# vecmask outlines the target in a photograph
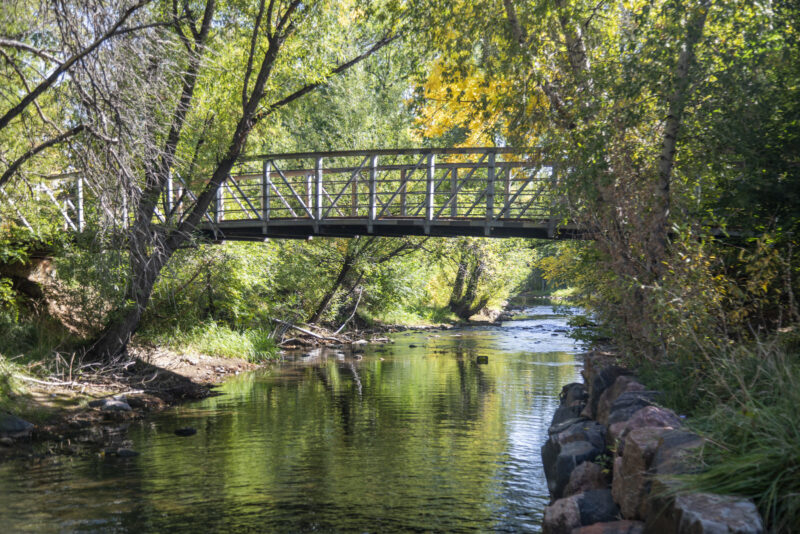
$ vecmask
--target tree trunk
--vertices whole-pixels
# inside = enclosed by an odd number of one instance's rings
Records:
[[[134,262],[133,275],[126,300],[131,303],[120,310],[118,318],[112,321],[89,347],[86,354],[98,361],[110,362],[124,353],[131,339],[138,329],[143,314],[150,300],[155,283],[161,270],[171,256],[173,251],[165,250],[159,253],[141,257],[142,261]]]
[[[463,297],[464,284],[467,270],[468,269],[467,260],[463,252],[458,264],[455,280],[452,287],[451,294],[448,304],[448,306],[453,312],[456,307],[458,307]]]
[[[482,261],[477,257],[470,270],[468,260],[462,256],[448,306],[450,310],[463,320],[467,320],[485,306],[488,301],[488,297],[477,300],[478,286],[485,267]],[[466,289],[463,288],[466,281]]]
[[[259,69],[253,69],[256,46],[251,47],[245,79],[249,80],[251,74],[258,72],[249,97],[247,99],[247,82],[243,84],[243,105],[240,117],[224,155],[218,162],[210,179],[198,196],[191,211],[176,228],[163,235],[152,225],[153,215],[173,163],[173,158],[182,135],[185,118],[192,108],[194,99],[194,89],[203,52],[216,8],[215,0],[208,0],[199,33],[194,27],[197,21],[191,20],[192,33],[195,37],[193,62],[182,84],[181,97],[173,115],[173,122],[163,150],[164,154],[156,169],[145,171],[146,187],[141,198],[133,227],[129,235],[132,273],[132,281],[126,300],[131,303],[125,306],[87,351],[97,358],[109,361],[121,354],[136,331],[160,272],[171,256],[194,232],[243,150],[249,134],[257,123],[273,112],[321,86],[324,82],[310,83],[286,97],[268,106],[263,107],[265,89],[284,42],[294,30],[293,14],[303,3],[299,0],[293,0],[286,5],[282,15],[275,14],[270,3],[267,25],[274,24],[273,32],[267,32],[268,46],[261,60]],[[331,75],[339,75],[393,41],[394,37],[384,37],[362,54],[340,65],[331,71]],[[337,284],[321,305],[315,317],[322,314],[352,265],[346,262]],[[191,47],[190,39],[178,28],[185,45]],[[252,35],[255,42],[261,19],[260,14]]]
[[[352,258],[348,254],[345,258],[339,273],[333,285],[325,294],[320,302],[311,319],[312,324],[319,321],[336,293],[343,284],[346,278],[349,274],[352,268],[353,264]]]
[[[673,90],[668,99],[668,114],[665,124],[658,164],[658,174],[652,191],[655,203],[651,225],[649,253],[649,270],[657,277],[663,269],[662,259],[666,254],[671,201],[670,190],[678,137],[690,89],[690,68],[694,62],[696,44],[701,40],[711,0],[702,3],[696,16],[688,23],[687,32],[683,47],[676,64],[673,80]]]

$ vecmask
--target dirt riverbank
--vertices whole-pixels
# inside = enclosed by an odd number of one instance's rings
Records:
[[[182,354],[161,348],[137,346],[130,349],[131,362],[123,366],[77,377],[70,381],[55,382],[22,377],[17,378],[24,386],[24,392],[13,397],[7,405],[7,411],[34,425],[17,437],[0,437],[0,461],[11,458],[44,456],[53,454],[114,453],[125,448],[124,429],[131,421],[181,402],[204,398],[214,394],[213,387],[221,383],[229,376],[256,369],[258,365],[239,359],[222,358],[196,354]]]

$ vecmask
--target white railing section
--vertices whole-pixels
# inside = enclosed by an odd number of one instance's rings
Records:
[[[273,225],[288,226],[294,224],[310,226],[316,234],[327,225],[347,223],[362,224],[370,234],[376,225],[401,223],[421,226],[426,234],[437,224],[466,223],[483,227],[485,235],[492,235],[492,229],[511,223],[549,224],[553,232],[558,215],[558,166],[541,158],[534,149],[488,148],[460,148],[456,149],[414,149],[295,153],[242,157],[219,190],[201,225],[203,229],[224,233],[225,228],[260,225],[265,236]],[[80,175],[71,179],[37,184],[33,191],[37,202],[49,203],[66,230],[83,231],[87,226],[86,215],[126,227],[132,214],[122,193],[114,206],[93,191],[84,194],[84,180]],[[199,179],[188,185],[180,176],[169,176],[155,214],[155,223],[178,226],[194,205],[197,193],[205,184]],[[14,218],[30,228],[31,222],[17,206],[18,194],[27,188],[16,188],[16,198],[0,189],[0,213]]]

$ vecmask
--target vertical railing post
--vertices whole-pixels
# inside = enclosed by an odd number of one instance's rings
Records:
[[[351,217],[358,217],[358,183],[360,175],[360,171],[353,175],[351,190]]]
[[[458,180],[458,168],[454,165],[451,172],[450,189],[451,194],[450,207],[450,214],[452,218],[456,218],[458,214],[457,196]]]
[[[223,191],[224,179],[217,189],[216,194],[214,206],[214,221],[217,225],[222,221],[224,216]]]
[[[557,202],[555,192],[556,194],[557,174],[557,165],[553,164],[551,167],[550,190],[551,201],[550,202],[550,213],[548,223],[548,237],[552,239],[555,237],[556,229],[556,220]]]
[[[322,221],[323,205],[323,158],[319,157],[316,161],[315,170],[315,180],[314,203],[314,215],[316,232],[319,233],[319,225]]]
[[[313,205],[313,195],[312,190],[313,192],[312,179],[312,174],[308,174],[306,177],[306,204],[310,211],[314,214]]]
[[[434,180],[435,176],[435,155],[431,153],[428,157],[425,204],[426,209],[425,224],[425,234],[430,234],[430,226],[433,219],[434,209],[435,184]]]
[[[378,156],[376,155],[372,155],[370,163],[369,199],[368,229],[368,233],[373,233],[373,225],[376,219],[377,211],[377,174]]]
[[[77,179],[77,221],[78,231],[81,232],[83,231],[85,225],[84,210],[84,198],[83,179],[80,175]]]
[[[495,184],[495,172],[496,152],[490,151],[488,158],[487,178],[486,199],[485,228],[485,235],[490,235],[494,216]]]
[[[400,182],[401,212],[401,216],[407,216],[407,183],[406,170],[401,168],[400,173]]]
[[[166,189],[165,193],[164,206],[164,216],[167,220],[173,207],[173,185],[172,172],[170,171],[167,176]]]
[[[270,190],[271,186],[270,181],[271,165],[271,161],[265,161],[263,164],[263,170],[260,182],[261,196],[261,216],[263,224],[262,226],[262,230],[265,235],[267,234],[267,227],[270,217]]]
[[[511,197],[512,175],[512,167],[507,165],[505,172],[505,178],[504,182],[505,186],[505,191],[504,206],[508,205]],[[509,217],[508,213],[506,213],[506,217]]]
[[[122,190],[122,226],[124,230],[128,229],[129,222],[128,203],[127,199],[128,199],[127,189],[123,187]]]

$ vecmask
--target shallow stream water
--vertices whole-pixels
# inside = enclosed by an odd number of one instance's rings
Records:
[[[294,357],[260,371],[235,377],[218,389],[221,395],[175,408],[131,425],[127,433],[139,457],[64,457],[0,464],[0,532],[486,532],[537,532],[548,497],[539,453],[562,386],[578,379],[577,345],[570,337],[565,315],[554,315],[550,305],[525,309],[525,318],[493,326],[396,334],[391,344],[366,346],[363,354],[332,350]],[[173,430],[190,425],[198,430],[194,437],[177,437]],[[477,364],[478,355],[488,357],[488,364]]]

